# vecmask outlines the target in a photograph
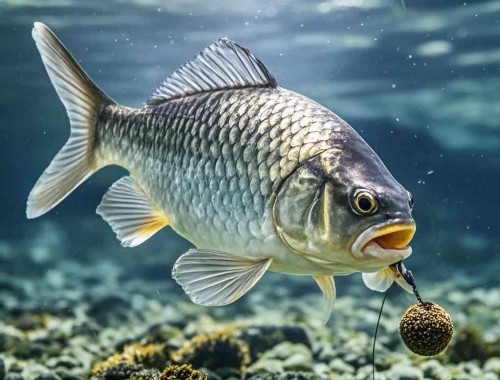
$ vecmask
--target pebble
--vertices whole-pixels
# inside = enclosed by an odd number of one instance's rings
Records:
[[[268,352],[268,356],[280,359],[285,360],[295,355],[299,355],[307,358],[312,359],[311,351],[304,345],[299,343],[296,344],[288,342],[284,342],[277,345]]]
[[[485,362],[483,366],[483,370],[486,372],[490,372],[500,377],[500,357],[493,357],[491,358],[490,358]]]
[[[59,376],[54,373],[44,366],[37,364],[30,364],[22,371],[22,375],[25,380],[60,380]]]
[[[64,368],[69,369],[74,368],[79,366],[79,362],[76,359],[69,356],[59,356],[61,357],[57,357],[49,358],[46,363],[47,367],[52,368]]]
[[[483,375],[482,380],[499,380],[499,376],[491,372],[488,372]]]
[[[268,350],[283,342],[298,343],[305,345],[309,348],[311,347],[311,343],[306,331],[300,326],[258,326],[245,329],[239,334],[239,338],[249,343],[252,358],[255,360],[259,354]]]
[[[424,377],[434,380],[451,380],[452,378],[451,374],[447,370],[440,362],[434,359],[431,359],[424,363],[423,368],[422,366]]]
[[[5,380],[24,380],[24,378],[20,373],[14,372],[10,372],[5,376]]]
[[[247,380],[328,380],[330,378],[310,373],[303,373],[299,372],[291,373],[285,373],[273,374],[273,373],[261,375],[253,376]]]
[[[280,373],[284,371],[283,364],[284,363],[280,360],[276,359],[269,359],[264,358],[260,359],[255,363],[251,365],[249,372],[254,373],[263,373],[267,372],[276,373]]]
[[[284,370],[295,371],[311,371],[313,362],[312,363],[312,358],[309,352],[307,353],[301,352],[303,353],[296,353],[287,358],[283,363]]]
[[[397,364],[388,371],[392,374],[392,379],[397,380],[423,380],[423,375],[421,370],[417,368],[412,367],[406,364]]]
[[[351,365],[342,360],[342,359],[337,358],[330,361],[329,365],[330,369],[336,373],[341,374],[354,374],[355,372],[355,368]]]
[[[60,379],[63,380],[85,380],[88,378],[87,374],[82,371],[74,371],[64,368],[58,368],[54,371]]]
[[[319,361],[328,363],[329,362],[335,358],[338,358],[339,355],[337,351],[330,345],[326,345],[322,347],[321,347],[317,355]]]
[[[23,337],[22,333],[18,330],[11,326],[0,325],[0,352],[10,350],[18,345],[23,341]]]
[[[459,365],[465,372],[473,377],[474,377],[478,378],[482,376],[482,372],[481,368],[478,363],[474,361],[469,361],[471,362],[462,363]]]

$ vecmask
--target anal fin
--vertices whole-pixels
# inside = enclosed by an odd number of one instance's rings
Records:
[[[111,227],[116,234],[122,245],[126,247],[133,247],[142,243],[162,228],[170,224],[162,210],[154,206],[147,195],[131,176],[126,176],[117,181],[108,189],[96,211]]]
[[[201,249],[191,249],[180,257],[173,266],[172,276],[195,304],[206,306],[220,306],[232,303],[248,292],[258,281],[268,269],[272,259],[252,260],[239,257],[220,251]]]
[[[336,289],[334,280],[333,276],[321,275],[312,276],[320,288],[323,294],[324,299],[323,304],[323,323],[327,323],[330,318],[336,297]]]

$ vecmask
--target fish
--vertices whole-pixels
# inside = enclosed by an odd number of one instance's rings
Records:
[[[41,216],[57,205],[84,181],[101,168],[114,164],[126,169],[129,174],[113,183],[104,196],[96,211],[110,226],[124,247],[138,246],[167,225],[194,246],[176,259],[171,275],[195,304],[220,307],[236,301],[250,290],[268,271],[314,278],[323,295],[323,320],[328,322],[336,297],[335,277],[361,272],[363,281],[371,289],[384,292],[395,282],[411,292],[393,264],[407,258],[412,251],[409,245],[417,226],[412,216],[413,197],[392,175],[374,151],[349,124],[327,108],[302,95],[280,87],[266,66],[247,49],[224,37],[207,47],[164,80],[139,110],[122,106],[106,95],[85,72],[52,31],[42,23],[35,22],[32,34],[48,75],[67,112],[71,126],[69,139],[37,181],[28,197],[26,213],[29,219]]]

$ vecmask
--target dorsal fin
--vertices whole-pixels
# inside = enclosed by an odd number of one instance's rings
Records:
[[[254,87],[276,87],[276,81],[261,61],[256,58],[246,49],[226,38],[222,38],[215,43],[207,47],[194,58],[186,63],[169,77],[156,89],[147,102],[146,106],[154,106],[170,100],[205,92],[227,89]]]

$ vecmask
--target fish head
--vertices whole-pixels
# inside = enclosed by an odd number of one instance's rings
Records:
[[[374,272],[406,258],[411,254],[410,242],[415,232],[416,226],[411,214],[413,205],[413,199],[410,193],[394,179],[382,162],[366,143],[359,138],[361,146],[344,149],[330,149],[303,162],[282,184],[277,194],[274,206],[274,222],[279,235],[289,248],[316,263],[331,270],[333,274],[346,274],[354,272]]]

